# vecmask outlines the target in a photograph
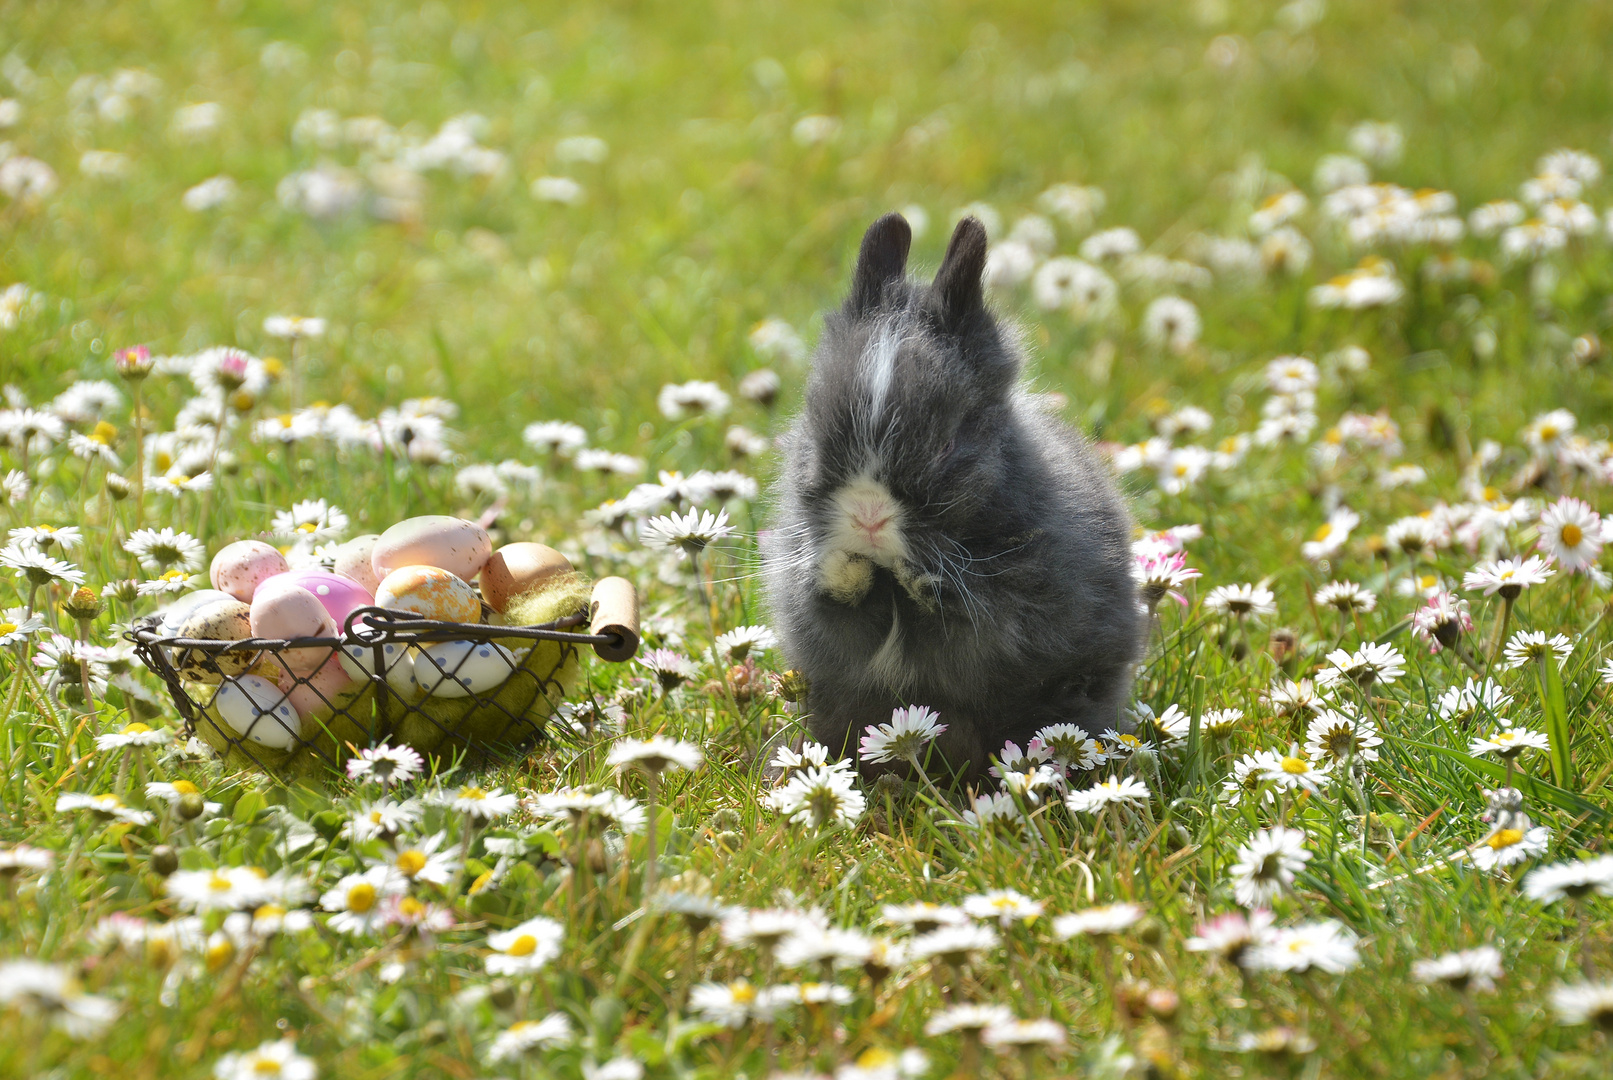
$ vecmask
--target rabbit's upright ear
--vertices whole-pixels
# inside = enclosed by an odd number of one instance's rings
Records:
[[[892,213],[883,216],[870,226],[862,240],[850,296],[847,300],[847,308],[853,316],[867,314],[879,307],[886,285],[904,275],[912,237],[910,226],[900,214]]]
[[[955,228],[941,265],[936,274],[932,287],[945,317],[950,320],[960,319],[979,309],[983,303],[982,279],[987,253],[987,234],[984,226],[978,218],[970,216],[962,219]]]

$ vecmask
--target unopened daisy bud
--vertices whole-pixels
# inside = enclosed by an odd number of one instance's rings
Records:
[[[121,603],[132,603],[138,596],[138,581],[134,579],[123,579],[109,583],[105,588],[104,595],[108,595]]]
[[[1161,987],[1150,990],[1147,995],[1145,1001],[1148,1012],[1164,1022],[1171,1022],[1178,1013],[1180,1005],[1179,995],[1173,990]]]
[[[120,350],[114,354],[114,368],[118,376],[128,382],[136,383],[145,379],[153,371],[154,362],[149,349],[143,345]]]
[[[94,589],[87,586],[80,586],[62,604],[63,611],[71,618],[77,621],[86,622],[97,618],[103,610],[102,601]]]
[[[516,987],[506,982],[499,982],[493,987],[489,994],[488,1000],[495,1008],[504,1009],[512,1008],[518,1001]]]
[[[164,844],[155,846],[151,851],[149,866],[152,871],[161,877],[166,878],[179,869],[179,861],[177,852],[172,846]]]
[[[804,700],[808,691],[808,682],[806,676],[797,669],[791,669],[775,676],[778,697],[788,702],[798,702]]]
[[[176,811],[181,818],[187,821],[193,820],[201,816],[205,810],[205,801],[199,793],[192,792],[182,795],[176,804]]]
[[[106,473],[104,480],[104,485],[107,493],[114,501],[121,501],[129,496],[133,490],[131,482],[121,475],[114,473]]]
[[[229,395],[229,404],[236,412],[244,414],[249,412],[255,407],[257,400],[254,395],[244,390],[238,389]]]

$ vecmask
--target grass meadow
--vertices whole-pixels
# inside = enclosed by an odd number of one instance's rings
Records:
[[[1612,8],[1589,3],[1143,2],[797,4],[0,2],[0,676],[0,1076],[278,1080],[511,1077],[1603,1077],[1613,1034],[1613,582],[1601,551],[1613,538],[1613,255]],[[892,777],[871,784],[800,747],[801,685],[766,628],[758,552],[780,433],[799,404],[823,310],[841,301],[863,229],[892,209],[914,224],[913,266],[933,270],[959,216],[986,221],[990,302],[1021,327],[1031,384],[1112,461],[1137,521],[1137,573],[1154,618],[1125,732],[1048,732],[971,791]],[[496,544],[535,540],[639,590],[645,642],[633,663],[587,662],[543,744],[492,762],[383,750],[286,782],[197,741],[124,637],[133,624],[208,586],[209,559],[234,540],[268,541],[295,567],[330,567],[348,540],[432,513],[482,520]]]

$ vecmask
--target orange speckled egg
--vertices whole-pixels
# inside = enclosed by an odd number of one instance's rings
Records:
[[[481,622],[481,603],[475,591],[461,578],[438,566],[416,566],[399,567],[382,579],[375,593],[376,605],[387,609],[414,612],[424,618],[447,621],[477,623]]]

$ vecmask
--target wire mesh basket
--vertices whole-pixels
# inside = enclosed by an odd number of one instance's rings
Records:
[[[383,743],[407,744],[425,755],[495,757],[522,751],[536,742],[578,679],[582,646],[613,663],[631,660],[639,644],[636,597],[630,584],[617,577],[595,583],[588,609],[536,626],[507,626],[439,621],[380,607],[361,607],[348,615],[339,637],[221,640],[176,637],[162,630],[159,616],[145,619],[128,633],[140,660],[164,681],[188,733],[198,736],[232,766],[253,766],[290,780],[334,769],[358,750]]]

